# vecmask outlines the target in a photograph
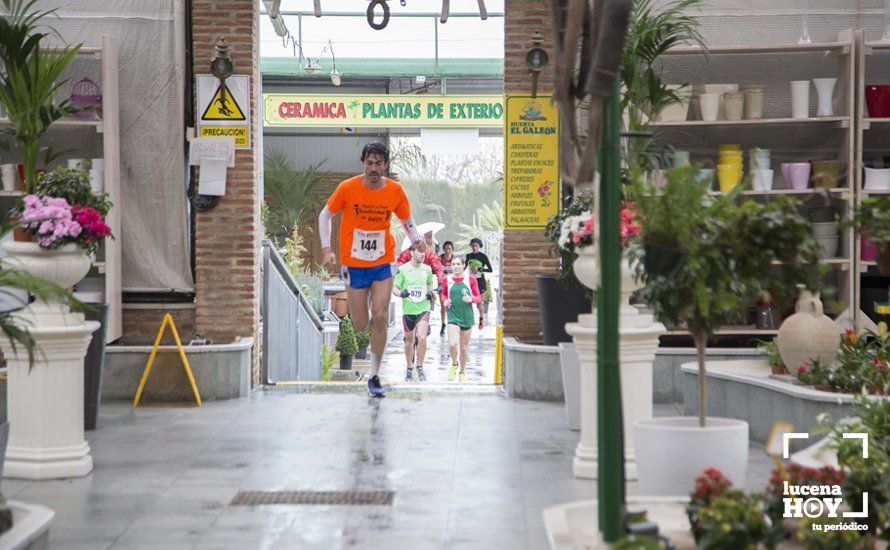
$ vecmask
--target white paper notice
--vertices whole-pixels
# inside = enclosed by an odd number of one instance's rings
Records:
[[[225,158],[203,158],[200,163],[199,185],[198,192],[201,195],[223,196],[225,194],[226,184],[227,163]]]
[[[222,159],[226,160],[228,168],[234,167],[235,155],[235,137],[221,137],[219,138],[193,138],[189,143],[189,165],[201,165],[203,159],[207,158]]]
[[[430,155],[438,154],[445,155],[469,155],[478,154],[481,150],[478,128],[421,128],[421,135],[422,148],[424,153]]]

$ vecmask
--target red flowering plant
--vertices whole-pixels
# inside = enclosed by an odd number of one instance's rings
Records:
[[[890,334],[886,324],[882,322],[878,326],[878,332],[868,331],[861,335],[848,329],[840,338],[840,344],[836,362],[828,366],[817,361],[809,361],[797,369],[796,377],[803,383],[824,390],[846,393],[860,393],[864,391],[875,394],[887,395],[890,391]]]
[[[104,238],[112,237],[110,226],[104,221],[112,206],[106,193],[94,193],[90,186],[88,175],[83,171],[61,167],[52,171],[41,174],[33,193],[24,198],[14,213],[19,219],[19,228],[35,236],[41,247],[51,249],[73,243],[80,246],[89,253],[97,252]]]
[[[775,542],[786,539],[791,534],[786,528],[783,516],[785,511],[784,500],[785,496],[784,485],[785,480],[778,469],[774,469],[763,495],[763,499],[765,511],[771,522],[771,536]],[[807,467],[793,463],[784,468],[788,483],[792,486],[835,485],[843,486],[847,477],[844,471],[826,465],[820,469]]]

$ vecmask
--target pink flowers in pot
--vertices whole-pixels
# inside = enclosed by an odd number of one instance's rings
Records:
[[[35,236],[41,248],[52,249],[71,243],[78,244],[89,252],[95,252],[101,240],[111,234],[110,227],[105,223],[101,214],[90,206],[70,205],[65,198],[46,196],[41,197],[33,194],[25,196],[19,224],[21,229]]]
[[[592,244],[596,221],[594,212],[584,212],[580,215],[567,218],[562,227],[562,240],[570,239],[575,245],[582,246]],[[639,235],[641,227],[635,220],[634,203],[626,203],[620,212],[619,233],[622,247],[626,246],[629,240]]]

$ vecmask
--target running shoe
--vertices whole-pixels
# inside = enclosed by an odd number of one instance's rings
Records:
[[[456,379],[459,367],[459,365],[457,364],[453,364],[450,368],[448,374],[448,382],[452,382]]]
[[[409,382],[413,381],[413,375],[414,369],[410,368],[406,368],[405,382]]]
[[[445,336],[446,326],[443,322],[440,332],[440,337],[444,337]]]
[[[375,375],[368,380],[368,392],[371,397],[385,397],[385,391],[379,379],[379,376]]]
[[[417,372],[417,377],[418,381],[422,382],[426,381],[426,376],[422,366],[420,365],[416,366]]]
[[[462,382],[466,382],[466,374],[465,372],[461,372],[459,376],[459,382],[464,383]]]
[[[478,325],[478,329],[481,330],[484,328],[484,320],[482,319],[481,318]]]

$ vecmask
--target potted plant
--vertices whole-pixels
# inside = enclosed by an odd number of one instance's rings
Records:
[[[335,348],[340,354],[340,370],[351,370],[353,357],[358,349],[356,331],[348,315],[341,320],[340,327],[340,331]]]
[[[55,10],[41,11],[34,10],[34,2],[27,0],[1,0],[7,15],[0,19],[0,64],[5,68],[0,74],[0,98],[11,124],[0,128],[0,133],[16,143],[22,158],[24,169],[24,191],[31,193],[37,182],[37,166],[44,135],[53,123],[81,110],[71,105],[68,99],[57,100],[57,92],[66,81],[62,77],[80,49],[80,45],[49,49],[44,40],[50,33],[37,31],[46,16],[53,14]],[[8,148],[9,142],[0,141],[4,148]]]
[[[356,334],[357,346],[358,350],[354,358],[363,360],[367,358],[367,349],[370,343],[371,327],[369,326]]]
[[[789,372],[782,360],[776,340],[774,339],[767,341],[760,341],[757,346],[756,349],[765,355],[772,374],[777,375],[788,375]]]
[[[872,241],[876,246],[876,259],[879,270],[882,274],[890,274],[890,196],[882,196],[863,199],[860,205],[855,208],[853,216],[844,222],[845,226],[854,228],[863,238]]]
[[[336,350],[330,348],[326,345],[322,345],[322,355],[321,359],[322,367],[322,381],[330,381],[332,378],[332,371],[334,364],[338,362],[340,355]]]
[[[651,185],[643,181],[635,185],[633,193],[641,226],[641,244],[632,249],[631,256],[643,261],[637,267],[638,276],[644,285],[638,295],[663,323],[687,327],[695,344],[698,358],[698,419],[687,417],[661,417],[637,423],[634,430],[641,494],[680,495],[688,492],[695,473],[709,466],[717,467],[737,483],[744,482],[748,455],[748,424],[742,421],[724,418],[707,420],[707,376],[705,355],[708,341],[721,326],[742,321],[749,305],[767,290],[772,290],[779,300],[789,300],[795,294],[797,282],[815,290],[822,283],[818,261],[819,248],[808,222],[799,214],[795,200],[782,197],[764,204],[748,200],[742,202],[739,189],[724,195],[709,197],[707,187],[697,180],[692,167],[680,167],[669,170],[667,185],[657,193]],[[652,235],[663,235],[667,223],[683,229],[682,257],[668,274],[654,273],[644,270],[647,240]],[[669,210],[682,219],[667,220],[659,214]],[[678,208],[670,202],[696,206],[688,209]]]
[[[592,199],[587,195],[581,195],[576,197],[556,215],[550,218],[545,229],[545,235],[552,245],[551,253],[559,257],[559,265],[555,275],[537,275],[536,280],[544,345],[553,345],[573,341],[565,330],[565,324],[577,321],[578,315],[590,312],[593,293],[579,282],[574,272],[574,266],[578,256],[576,244],[566,237],[563,227],[567,225],[580,224],[582,216],[585,212],[589,213],[592,207]]]
[[[84,248],[92,255],[98,252],[101,243],[105,236],[111,236],[110,230],[104,221],[112,206],[107,193],[93,193],[88,174],[84,171],[60,167],[52,171],[39,174],[34,192],[36,196],[62,198],[71,206],[74,219],[80,222]],[[97,424],[104,364],[108,309],[108,303],[89,303],[84,312],[86,320],[100,322],[100,329],[93,334],[84,362],[84,421],[86,430],[94,430]],[[29,229],[24,229],[24,233],[29,233]]]

